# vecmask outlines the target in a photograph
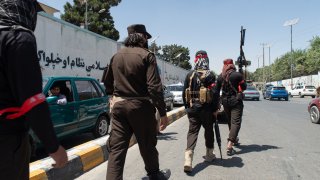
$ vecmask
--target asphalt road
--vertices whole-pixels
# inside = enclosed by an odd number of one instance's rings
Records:
[[[251,179],[267,180],[272,179],[318,179],[320,174],[320,125],[310,123],[309,116],[307,110],[307,106],[311,98],[290,98],[289,101],[270,101],[266,100],[254,101],[245,101],[245,106],[242,127],[239,135],[241,144],[236,148],[237,154],[231,157],[225,155],[226,142],[228,129],[226,124],[220,124],[220,128],[222,139],[222,144],[223,160],[217,159],[211,163],[204,162],[202,157],[205,152],[205,148],[203,136],[203,128],[200,132],[193,162],[194,170],[190,175],[183,172],[184,154],[186,143],[186,137],[188,129],[188,120],[186,116],[170,125],[159,138],[157,147],[159,152],[160,162],[160,169],[169,168],[172,172],[171,179],[185,180],[186,179]],[[124,173],[124,180],[139,179],[145,175],[144,165],[136,144],[128,150]],[[107,162],[95,168],[78,178],[80,180],[96,180],[105,179]],[[216,145],[215,150],[218,157],[219,157],[218,147]]]

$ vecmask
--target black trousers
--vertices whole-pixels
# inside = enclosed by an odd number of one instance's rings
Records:
[[[227,107],[229,106],[224,105],[224,111],[225,111],[228,124],[229,128],[229,132],[228,141],[235,142],[241,127],[243,110],[244,106],[242,102],[239,102],[239,103],[232,107]]]
[[[29,178],[29,172],[30,150],[29,137],[28,133],[24,132],[19,134],[13,135],[0,135],[0,142],[1,146],[0,151],[0,179],[15,180],[28,180]]]
[[[187,137],[187,149],[185,150],[194,150],[196,146],[198,135],[202,124],[204,131],[205,144],[207,148],[214,148],[214,137],[213,124],[215,120],[213,114],[213,112],[202,109],[198,111],[188,110],[187,113],[189,120],[189,129]]]
[[[149,175],[156,174],[159,172],[159,165],[158,152],[156,148],[157,142],[157,122],[155,118],[155,109],[152,104],[148,101],[136,100],[126,100],[115,103],[113,107],[111,115],[112,115],[112,128],[110,136],[107,143],[107,148],[109,152],[109,156],[107,172],[107,180],[123,180],[123,170],[130,139],[133,133],[135,134],[140,151],[142,157],[145,164],[145,169]]]

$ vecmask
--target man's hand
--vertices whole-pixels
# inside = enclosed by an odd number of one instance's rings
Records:
[[[61,168],[65,166],[68,163],[68,159],[67,154],[65,150],[62,146],[59,146],[58,150],[55,152],[51,154],[50,155],[51,157],[55,162],[56,163],[51,165],[55,168]]]
[[[160,131],[163,131],[167,126],[169,122],[169,120],[167,116],[162,116],[164,117],[160,117]]]

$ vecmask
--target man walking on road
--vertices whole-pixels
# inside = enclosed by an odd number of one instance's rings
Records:
[[[211,162],[215,159],[214,148],[214,135],[213,126],[218,108],[219,102],[219,94],[215,90],[214,86],[215,80],[215,76],[210,72],[209,67],[209,59],[206,52],[201,50],[196,53],[195,65],[195,69],[187,74],[184,84],[183,99],[189,120],[189,129],[187,137],[187,147],[185,151],[185,155],[184,172],[192,172],[192,162],[194,151],[196,144],[201,125],[204,127],[205,131],[204,133],[206,149],[206,153],[204,157],[205,161]]]
[[[42,93],[42,77],[40,67],[37,56],[37,50],[35,37],[33,33],[36,25],[37,11],[41,10],[39,5],[36,0],[0,0],[0,95],[0,179],[21,180],[25,180],[29,179],[29,171],[30,151],[29,136],[28,132],[30,127],[44,144],[49,154],[55,161],[55,167],[63,167],[68,161],[67,155],[63,147],[59,145],[57,138],[54,131],[48,106]]]
[[[229,134],[227,146],[227,155],[230,156],[236,153],[232,146],[238,143],[238,134],[240,130],[242,119],[243,107],[244,109],[243,100],[243,96],[242,92],[246,89],[246,84],[243,78],[243,76],[240,72],[236,72],[236,68],[234,64],[232,59],[224,59],[224,65],[221,73],[218,78],[216,87],[219,92],[222,88],[222,95],[221,99],[226,115],[229,128]]]
[[[135,24],[128,27],[128,36],[125,41],[125,47],[121,49],[112,57],[106,73],[103,79],[107,94],[113,96],[111,103],[113,107],[111,111],[112,125],[112,129],[107,144],[107,148],[109,152],[109,156],[107,174],[107,180],[119,180],[123,179],[123,170],[130,139],[133,133],[136,137],[140,152],[145,164],[145,169],[150,180],[157,180],[168,179],[170,175],[170,170],[159,171],[159,161],[158,152],[156,148],[157,140],[157,122],[155,116],[155,106],[158,110],[160,115],[160,130],[164,130],[169,122],[166,113],[166,107],[163,96],[163,92],[161,80],[157,69],[157,65],[155,55],[148,50],[148,40],[152,37],[146,30],[145,26],[141,24]]]

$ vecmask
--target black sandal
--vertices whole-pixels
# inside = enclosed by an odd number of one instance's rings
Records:
[[[237,153],[236,152],[233,148],[228,149],[227,147],[227,152],[225,153],[229,156],[231,156]]]

